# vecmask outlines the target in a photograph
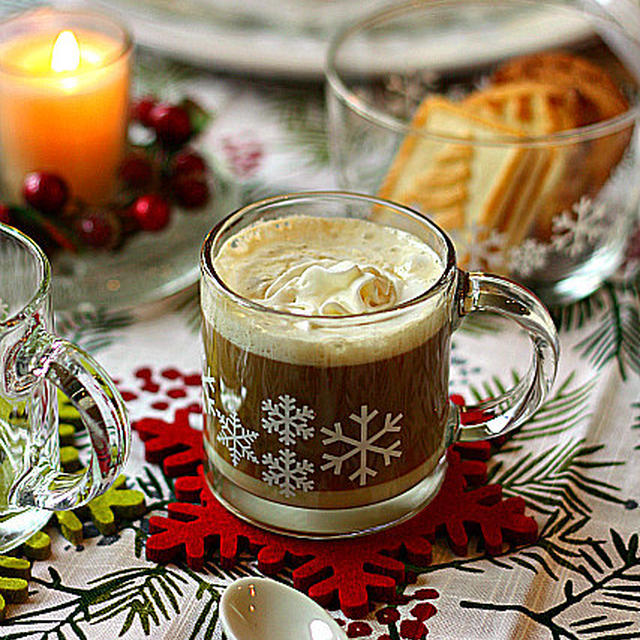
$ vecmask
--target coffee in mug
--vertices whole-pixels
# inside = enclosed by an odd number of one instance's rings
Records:
[[[448,398],[450,340],[464,296],[448,239],[437,227],[403,207],[352,194],[318,193],[272,199],[246,208],[214,229],[203,247],[202,301],[205,383],[207,477],[216,495],[233,510],[261,525],[305,535],[343,535],[385,526],[414,513],[435,494],[444,475],[444,452],[459,434],[458,415]],[[547,362],[554,350],[553,324],[544,323]],[[501,281],[529,304],[542,305],[517,285]],[[539,373],[545,389],[554,377]]]

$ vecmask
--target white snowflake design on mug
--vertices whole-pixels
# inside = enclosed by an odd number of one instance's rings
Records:
[[[298,440],[311,440],[318,435],[312,423],[317,413],[306,405],[301,405],[295,398],[288,394],[279,395],[276,400],[269,398],[263,399],[261,406],[263,414],[261,422],[262,431],[258,432],[244,425],[236,411],[227,413],[215,407],[213,396],[216,379],[208,374],[203,380],[204,406],[209,407],[220,425],[215,439],[227,450],[232,465],[237,468],[243,460],[262,467],[260,478],[269,486],[276,488],[284,498],[294,497],[299,492],[309,492],[315,489],[314,475],[323,472],[338,476],[343,474],[345,463],[353,458],[356,468],[348,474],[349,483],[363,487],[378,474],[378,466],[389,466],[393,460],[402,457],[401,442],[399,438],[384,445],[378,442],[386,435],[401,432],[402,413],[385,412],[383,417],[378,418],[380,410],[363,405],[349,415],[350,425],[344,428],[341,422],[334,423],[333,427],[321,427],[320,432],[324,437],[317,443],[323,464],[318,468],[309,460],[301,456],[295,449]],[[263,453],[258,461],[254,445],[262,433],[277,435],[280,446],[277,450]],[[331,452],[334,444],[341,444],[346,450],[341,453]]]
[[[349,448],[347,452],[339,455],[323,453],[322,457],[328,461],[320,468],[323,470],[332,469],[337,476],[341,473],[343,463],[354,456],[358,456],[358,468],[348,476],[350,480],[358,479],[360,486],[365,486],[368,478],[377,475],[377,470],[368,466],[369,456],[378,455],[382,457],[385,466],[389,466],[392,458],[400,457],[402,453],[399,448],[402,442],[398,439],[386,447],[379,446],[375,443],[385,434],[399,432],[402,426],[398,423],[402,417],[401,412],[393,418],[391,413],[386,414],[381,428],[375,433],[369,433],[369,425],[375,419],[379,412],[375,409],[369,412],[367,405],[361,405],[359,414],[352,413],[349,418],[359,426],[359,439],[348,436],[343,430],[341,422],[334,424],[333,430],[329,428],[322,428],[321,432],[329,437],[322,440],[323,445],[329,445],[337,442],[346,444]]]
[[[220,427],[217,436],[217,440],[228,449],[233,466],[237,466],[242,459],[257,463],[258,461],[252,447],[253,442],[258,438],[259,433],[244,427],[236,411],[228,415],[216,408],[216,414]]]

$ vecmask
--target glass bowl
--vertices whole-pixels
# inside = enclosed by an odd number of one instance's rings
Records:
[[[453,236],[461,264],[467,269],[490,269],[525,283],[550,304],[566,303],[588,295],[619,266],[640,197],[638,142],[640,43],[631,33],[631,21],[640,21],[640,12],[617,18],[597,5],[566,1],[532,2],[525,0],[417,0],[378,11],[343,29],[331,39],[326,66],[330,152],[342,188],[373,194],[410,206],[429,216]]]

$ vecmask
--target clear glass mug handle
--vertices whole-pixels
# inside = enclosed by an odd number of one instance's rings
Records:
[[[62,391],[78,411],[90,437],[92,452],[88,467],[81,473],[67,473],[60,471],[60,462],[41,455],[32,456],[31,466],[14,484],[9,494],[9,503],[21,507],[36,507],[51,510],[68,510],[84,504],[107,489],[121,471],[128,454],[130,439],[130,427],[124,401],[106,372],[93,358],[71,343],[38,328],[13,356],[12,368],[16,387],[34,385],[46,379]],[[33,438],[38,441],[38,430],[35,424]],[[41,434],[43,440],[48,434]]]
[[[516,427],[530,417],[540,406],[554,383],[560,350],[557,332],[548,311],[534,294],[512,281],[496,275],[460,271],[457,298],[459,318],[472,313],[486,311],[493,312],[514,321],[528,333],[532,347],[532,358],[526,373],[513,388],[499,396],[475,405],[458,406],[459,411],[482,417],[481,421],[461,425],[457,435],[459,441],[474,441],[501,435]]]

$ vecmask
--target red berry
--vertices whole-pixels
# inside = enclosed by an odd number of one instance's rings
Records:
[[[149,118],[156,133],[161,142],[168,146],[178,147],[185,143],[189,138],[192,132],[191,123],[187,112],[181,107],[162,103],[154,106],[149,113]]]
[[[156,102],[151,96],[147,96],[138,99],[133,102],[131,109],[131,115],[133,119],[148,127],[153,127],[153,124],[150,118],[150,113],[156,104]]]
[[[119,229],[115,218],[104,213],[100,212],[91,212],[78,220],[77,225],[77,231],[78,235],[84,244],[94,248],[105,248],[115,246],[118,238]]]
[[[28,204],[41,212],[50,214],[55,213],[61,210],[67,202],[69,193],[67,186],[63,179],[54,174],[42,171],[28,173],[24,180],[23,187],[23,196]]]
[[[149,231],[157,231],[162,229],[169,223],[171,211],[169,205],[165,199],[155,194],[147,194],[137,198],[133,205],[132,212],[133,216],[142,230]]]
[[[187,150],[176,154],[173,160],[173,177],[200,175],[206,173],[207,169],[206,163],[202,156],[195,151]]]
[[[10,221],[10,210],[8,206],[4,204],[0,204],[0,223],[3,223],[8,224]]]
[[[179,204],[188,209],[193,209],[203,206],[209,200],[210,194],[208,185],[205,179],[198,178],[186,177],[175,180],[172,184],[174,194]]]
[[[128,185],[135,188],[140,188],[146,186],[150,183],[153,176],[153,169],[149,160],[141,155],[132,154],[125,159],[120,168],[120,175],[123,181]]]

